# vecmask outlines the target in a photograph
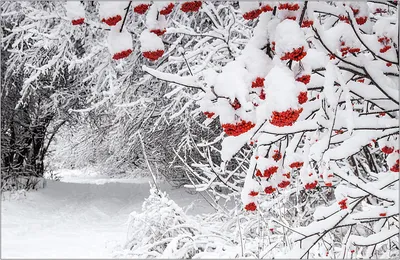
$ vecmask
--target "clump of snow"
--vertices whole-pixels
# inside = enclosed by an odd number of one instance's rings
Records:
[[[104,1],[100,2],[99,3],[100,7],[99,8],[99,12],[100,20],[106,20],[112,18],[118,17],[118,20],[122,20],[122,18],[124,14],[124,8],[126,8],[128,4],[127,2],[119,1]]]
[[[244,14],[257,10],[261,9],[260,8],[260,5],[258,1],[239,1],[240,9],[243,15]]]
[[[251,130],[238,136],[229,136],[227,137],[222,141],[221,158],[224,161],[229,161],[248,141],[254,132],[255,131]]]
[[[267,43],[269,35],[268,30],[266,30],[271,22],[271,16],[272,16],[271,12],[265,12],[260,15],[259,18],[258,22],[256,26],[253,31],[253,37],[249,40],[248,45],[253,45],[256,47],[261,49]]]
[[[323,52],[316,49],[308,49],[307,54],[302,60],[303,65],[307,65],[310,66],[310,69],[314,69],[321,68],[325,67],[328,61],[329,61],[329,57]]]
[[[67,11],[67,17],[71,20],[75,20],[83,18],[85,18],[85,11],[84,7],[80,1],[67,1],[65,6]]]
[[[282,65],[277,64],[272,68],[268,74],[265,79],[266,97],[266,101],[268,106],[271,110],[278,111],[285,111],[291,108],[295,109],[299,108],[299,105],[297,97],[300,91],[296,86],[296,83],[292,71],[288,68],[282,64]]]
[[[241,192],[241,196],[242,202],[246,205],[252,202],[256,203],[256,196],[249,195],[252,193],[250,192],[254,192],[259,193],[260,191],[260,187],[259,183],[255,180],[253,179],[249,179],[249,180],[245,182],[245,186],[243,188]]]
[[[164,50],[164,45],[161,39],[157,35],[152,33],[148,30],[144,30],[141,34],[140,36],[141,50],[142,52],[155,51],[160,50]]]
[[[263,28],[264,32],[268,34],[268,38],[270,42],[275,42],[275,44],[277,26],[281,23],[281,20],[277,18],[272,18],[272,19],[268,21],[264,21],[267,19],[265,18],[262,19],[266,19],[262,22],[267,24],[266,25],[267,30],[264,29],[266,28]],[[260,29],[259,29],[260,31],[262,30]]]
[[[298,23],[290,19],[286,19],[277,25],[275,32],[274,40],[276,44],[275,50],[278,55],[281,56],[286,53],[291,52],[296,49],[303,47],[307,50],[307,43],[305,39],[304,33],[301,29]]]
[[[250,77],[252,81],[256,79],[255,78],[259,77],[264,78],[272,68],[272,61],[265,52],[249,43],[244,49],[242,52],[242,55],[237,59],[239,59],[243,60]]]
[[[152,5],[149,9],[146,16],[146,25],[149,30],[156,30],[154,29],[164,30],[166,27],[166,20],[164,15],[159,14],[158,8],[156,5]]]
[[[254,116],[253,105],[249,99],[249,92],[248,90],[251,86],[252,80],[248,70],[246,70],[244,61],[239,59],[229,63],[223,68],[221,73],[215,78],[215,84],[214,89],[216,94],[227,98],[221,98],[219,101],[218,113],[220,116],[221,123],[230,123],[236,121],[237,116],[246,121],[254,121]],[[232,107],[235,102],[241,105],[236,109]]]
[[[112,55],[113,56],[124,51],[132,51],[133,47],[132,37],[130,33],[124,28],[120,33],[119,28],[115,27],[113,27],[110,31],[108,37],[108,46],[109,50]]]
[[[248,72],[245,68],[245,65],[243,61],[234,61],[229,63],[223,68],[221,73],[217,76],[215,83],[215,92],[220,95],[225,96],[232,100],[238,98],[239,102],[245,103],[248,95],[247,87],[251,85],[251,80],[249,76]]]

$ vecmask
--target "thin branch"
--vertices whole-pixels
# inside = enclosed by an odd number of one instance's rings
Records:
[[[128,13],[129,12],[132,1],[131,0],[126,8],[126,10],[124,18],[122,22],[122,24],[119,31],[120,31],[120,33],[122,32],[124,24],[125,24]]]
[[[154,182],[155,188],[156,186],[157,191],[160,191],[156,181],[156,178],[149,163],[145,150],[145,148],[143,140],[141,135],[140,131],[140,129],[137,133],[139,137],[140,142],[142,147],[144,157],[149,170],[152,176]]]

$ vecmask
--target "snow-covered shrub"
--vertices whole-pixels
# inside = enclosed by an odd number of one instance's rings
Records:
[[[168,198],[167,194],[160,191],[153,187],[150,190],[150,195],[143,204],[141,213],[132,212],[129,219],[128,227],[127,242],[125,246],[128,256],[136,256],[141,258],[156,257],[164,256],[165,251],[174,249],[178,251],[188,238],[189,239],[199,232],[199,227],[185,213],[175,202]],[[185,256],[190,256],[194,252],[185,252]]]
[[[285,243],[283,239],[284,230],[270,221],[268,223],[262,222],[260,218],[244,212],[238,213],[236,209],[229,212],[220,212],[202,215],[188,215],[173,201],[164,193],[152,187],[150,191],[150,195],[143,204],[142,213],[132,212],[129,217],[128,226],[127,242],[123,248],[115,248],[113,257],[134,258],[216,258],[249,258],[271,256],[280,251]],[[270,247],[260,243],[260,239],[269,241]]]

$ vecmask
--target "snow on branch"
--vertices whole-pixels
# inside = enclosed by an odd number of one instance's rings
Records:
[[[169,73],[166,73],[155,70],[143,65],[141,69],[156,78],[167,82],[176,84],[191,88],[199,89],[205,92],[204,88],[199,87],[194,76],[180,76]]]

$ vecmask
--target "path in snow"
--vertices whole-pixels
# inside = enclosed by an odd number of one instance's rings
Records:
[[[28,193],[26,198],[19,200],[11,200],[7,199],[2,201],[1,246],[1,256],[7,258],[110,258],[113,248],[124,243],[127,229],[126,224],[129,214],[133,211],[140,212],[142,203],[149,195],[149,184],[147,180],[137,181],[130,179],[101,179],[97,178],[83,179],[72,179],[61,182],[48,181],[45,189]],[[191,195],[181,189],[173,189],[167,184],[161,184],[161,190],[166,191],[177,204],[184,208],[195,201],[196,207],[188,211],[194,214],[212,212],[212,210],[199,194]]]

